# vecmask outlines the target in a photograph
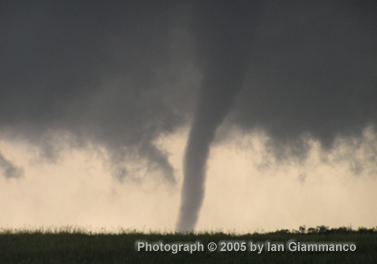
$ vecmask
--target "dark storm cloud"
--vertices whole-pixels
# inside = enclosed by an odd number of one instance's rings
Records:
[[[62,138],[70,139],[69,145],[83,147],[89,144],[97,144],[106,148],[110,151],[117,175],[123,178],[127,171],[121,163],[126,159],[146,158],[151,168],[159,167],[168,180],[174,180],[173,172],[165,154],[158,150],[152,141],[162,134],[170,133],[188,117],[198,74],[192,65],[188,56],[190,37],[178,28],[173,28],[178,18],[173,5],[138,1],[115,1],[111,3],[86,1],[6,1],[1,3],[0,44],[1,53],[0,68],[1,87],[0,92],[0,130],[3,135],[24,139],[41,147],[42,154],[49,159],[55,159],[58,155]]]
[[[236,108],[232,117],[237,124],[246,129],[260,128],[268,132],[271,137],[270,145],[278,156],[284,155],[284,145],[292,145],[292,152],[303,156],[308,149],[305,143],[308,136],[313,137],[321,142],[324,148],[330,148],[337,136],[359,136],[365,126],[376,124],[377,118],[377,38],[377,5],[372,1],[291,1],[289,5],[282,1],[265,1],[264,9],[258,22],[247,78],[242,91],[237,98]]]

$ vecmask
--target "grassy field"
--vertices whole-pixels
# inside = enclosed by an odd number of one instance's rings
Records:
[[[123,232],[118,234],[92,233],[77,229],[45,230],[30,231],[4,230],[0,233],[0,263],[217,263],[355,263],[377,263],[377,230],[361,228],[355,231],[348,228],[331,229],[323,226],[306,230],[302,228],[298,231],[281,230],[276,232],[261,234],[256,233],[240,235],[236,234],[214,233],[184,234]],[[210,242],[214,242],[218,246],[216,251],[211,252],[208,248]],[[308,247],[308,245],[322,245],[319,251],[314,251],[315,247]],[[338,251],[331,251],[331,244],[338,245]],[[190,252],[184,250],[194,249],[196,246],[196,251]],[[174,249],[178,250],[180,246],[181,251],[174,253]],[[263,249],[259,255],[258,251],[263,245]],[[284,250],[272,251],[279,247]],[[165,252],[160,251],[161,244]],[[312,251],[301,251],[305,248]],[[145,246],[147,241],[150,246]],[[140,251],[136,252],[139,245]],[[224,252],[218,249],[227,250]]]

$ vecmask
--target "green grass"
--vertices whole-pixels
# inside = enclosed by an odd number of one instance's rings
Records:
[[[0,263],[218,263],[360,263],[377,263],[377,230],[361,228],[355,232],[347,228],[329,229],[323,226],[314,229],[289,232],[285,230],[262,234],[227,234],[219,232],[194,234],[162,233],[144,233],[124,231],[117,234],[103,233],[91,233],[81,229],[68,228],[57,230],[36,230],[32,231],[22,230],[0,230]],[[284,252],[269,252],[265,250],[260,254],[247,250],[243,252],[211,252],[206,248],[209,242],[218,242],[223,240],[238,241],[249,241],[266,243],[265,241],[285,243],[293,238],[298,242],[353,242],[357,248],[355,252],[291,252],[286,247]],[[191,242],[200,241],[204,246],[204,252],[179,252],[175,255],[171,252],[135,252],[135,243],[138,239],[150,242],[163,241],[164,243]]]

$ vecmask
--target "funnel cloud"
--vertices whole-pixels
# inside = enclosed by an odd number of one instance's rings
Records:
[[[203,75],[197,108],[189,136],[184,159],[184,180],[182,188],[182,202],[177,227],[177,231],[192,231],[197,223],[200,208],[203,201],[205,189],[204,185],[207,161],[211,144],[214,138],[217,127],[221,124],[228,113],[233,103],[235,95],[240,91],[244,78],[248,56],[253,23],[253,19],[256,15],[256,4],[234,1],[231,5],[221,1],[215,5],[211,4],[196,6],[199,11],[196,15],[195,27],[196,39],[199,56],[203,61],[202,68]]]
[[[184,159],[184,172],[185,176],[182,189],[182,203],[177,227],[178,231],[192,231],[195,227],[204,195],[204,184],[207,158],[216,130],[228,114],[227,124],[234,124],[244,131],[263,130],[268,136],[267,149],[278,161],[293,157],[304,160],[310,148],[309,139],[319,140],[324,151],[331,149],[337,137],[342,136],[359,138],[364,128],[375,123],[377,115],[376,106],[372,106],[371,101],[377,99],[376,45],[377,39],[371,30],[376,30],[377,22],[376,18],[368,8],[376,11],[376,5],[369,2],[353,2],[323,1],[312,3],[301,1],[282,2],[276,1],[265,1],[258,6],[256,1],[249,3],[239,1],[234,4],[224,3],[200,8],[205,14],[202,20],[195,16],[195,22],[199,21],[200,27],[194,30],[202,65],[203,76],[197,110],[190,132]]]

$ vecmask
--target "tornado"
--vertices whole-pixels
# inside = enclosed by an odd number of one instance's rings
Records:
[[[203,74],[197,107],[186,147],[183,163],[184,177],[182,189],[180,210],[176,230],[180,232],[189,232],[193,231],[197,223],[201,206],[205,195],[205,181],[207,160],[209,155],[211,143],[213,142],[216,130],[230,111],[235,97],[240,90],[242,86],[250,50],[253,24],[256,16],[256,2],[236,1],[221,1],[216,4],[199,4],[193,17],[193,31],[197,45],[199,67]]]

